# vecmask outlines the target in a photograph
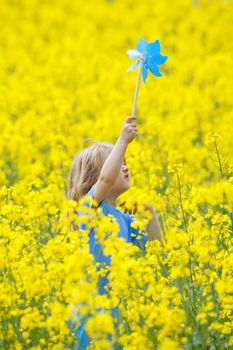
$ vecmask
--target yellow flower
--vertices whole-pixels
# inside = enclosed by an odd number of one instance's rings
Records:
[[[165,339],[161,344],[159,347],[159,350],[179,350],[183,349],[179,344],[178,342],[171,339]]]
[[[233,8],[230,1],[179,1],[158,0],[155,8],[153,0],[141,1],[106,1],[94,0],[87,2],[65,0],[45,1],[1,1],[0,62],[1,91],[0,96],[0,277],[0,302],[2,322],[0,344],[10,349],[67,349],[74,346],[77,328],[84,319],[88,319],[87,328],[93,339],[89,349],[111,349],[119,342],[126,350],[171,349],[188,348],[195,321],[200,322],[209,347],[221,348],[222,337],[231,346],[233,342],[231,334],[233,295],[231,274],[233,266],[232,251],[233,170],[232,149],[232,41],[231,37]],[[127,147],[126,158],[131,176],[129,190],[121,194],[119,202],[126,201],[128,209],[138,205],[133,227],[146,234],[150,216],[144,207],[146,203],[153,203],[163,232],[163,241],[148,241],[145,251],[117,236],[119,227],[114,217],[101,215],[101,209],[83,207],[83,200],[67,199],[70,169],[76,153],[98,140],[115,143],[119,135],[124,117],[128,112],[135,80],[125,74],[124,52],[139,35],[138,21],[142,21],[145,35],[156,32],[170,57],[162,79],[151,79],[147,88],[141,86],[137,117],[139,136]],[[105,255],[112,255],[111,265],[97,264],[90,252],[88,231],[93,227]],[[109,292],[105,295],[98,295],[98,279],[107,275],[109,280]],[[71,231],[71,221],[78,227],[81,222],[87,225],[87,230]],[[84,185],[79,191],[89,191],[88,178],[76,178]],[[118,319],[112,317],[110,311],[117,306],[121,313]],[[88,175],[93,182],[97,180],[91,166]],[[210,332],[216,333],[214,345]],[[68,322],[72,319],[75,325],[72,329]],[[88,199],[88,204],[96,205],[94,200]],[[107,334],[113,333],[113,339],[109,340]],[[82,209],[82,219],[76,213]]]

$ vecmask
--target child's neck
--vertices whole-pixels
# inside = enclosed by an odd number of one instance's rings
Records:
[[[110,196],[105,198],[107,199],[105,200],[108,205],[110,205],[110,206],[115,208],[117,204],[117,198],[119,197],[115,196]]]

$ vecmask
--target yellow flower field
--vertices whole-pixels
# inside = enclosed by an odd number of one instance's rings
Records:
[[[233,257],[232,253],[233,217],[233,71],[232,67],[233,51],[232,31],[233,15],[233,3],[229,0],[178,0],[174,2],[166,0],[85,1],[57,0],[2,0],[0,8],[0,168],[0,349],[14,350],[67,349],[81,349],[76,330],[80,324],[79,313],[86,321],[86,331],[92,340],[89,349],[111,350],[218,350],[233,349],[233,286],[232,279]],[[116,237],[117,225],[104,218],[98,219],[94,210],[91,217],[86,216],[86,223],[97,226],[97,235],[101,244],[108,235],[104,251],[114,257],[110,267],[96,266],[93,256],[89,253],[87,236],[71,231],[67,211],[73,212],[71,219],[79,220],[76,215],[79,205],[66,199],[68,174],[75,154],[95,141],[116,142],[122,123],[131,113],[137,72],[125,72],[132,63],[125,51],[136,48],[139,37],[149,41],[160,40],[162,54],[168,55],[168,60],[160,69],[163,76],[158,79],[150,73],[146,84],[141,81],[137,107],[138,136],[129,146],[126,154],[132,180],[130,190],[122,195],[129,208],[137,201],[136,225],[144,231],[149,217],[142,204],[153,203],[163,229],[164,239],[162,244],[158,241],[148,242],[144,252]],[[105,295],[98,295],[97,289],[98,275],[109,275],[111,290]],[[119,307],[120,317],[115,317],[109,310]]]

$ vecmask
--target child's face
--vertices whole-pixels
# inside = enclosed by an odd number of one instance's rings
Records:
[[[120,172],[113,186],[114,191],[120,195],[120,194],[125,192],[126,191],[130,188],[130,175],[128,167],[125,158],[120,171]]]

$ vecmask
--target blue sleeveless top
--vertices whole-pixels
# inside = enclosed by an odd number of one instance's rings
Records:
[[[148,241],[148,237],[143,234],[138,232],[138,229],[131,227],[131,223],[136,220],[134,216],[112,207],[103,199],[99,204],[99,207],[101,207],[104,215],[106,216],[110,214],[115,217],[119,226],[118,237],[124,238],[126,242],[132,243],[136,245],[140,248],[144,250],[146,242]],[[103,255],[101,245],[98,244],[95,237],[95,232],[93,228],[89,231],[89,244],[90,252],[94,257],[96,262],[105,263],[106,265],[110,265],[111,259],[110,255],[107,256]],[[94,184],[86,195],[85,194],[84,201],[84,205],[89,208],[93,207],[92,203],[87,197],[94,199],[93,192],[94,194],[95,186]],[[108,282],[106,278],[100,277],[98,285],[100,294],[106,294],[104,287]],[[79,230],[86,230],[86,224],[80,223],[78,227]],[[82,216],[82,213],[78,212],[78,216]],[[141,239],[137,239],[138,235],[140,235]],[[132,237],[131,234],[135,234]]]

